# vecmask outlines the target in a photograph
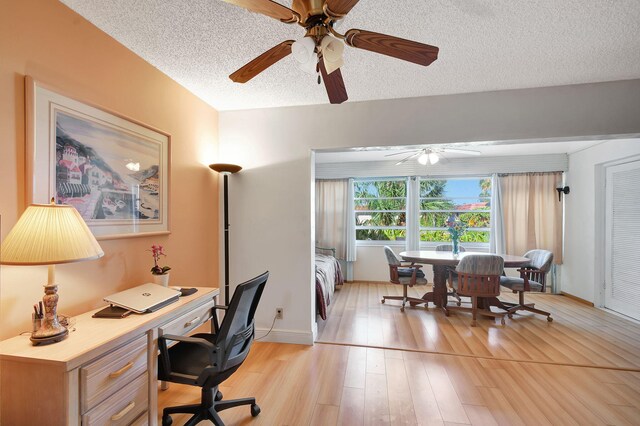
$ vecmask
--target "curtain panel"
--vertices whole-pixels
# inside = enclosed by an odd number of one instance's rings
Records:
[[[347,242],[350,229],[349,224],[350,215],[351,208],[349,200],[349,179],[340,179],[332,180],[316,180],[315,197],[315,208],[316,246],[336,249],[336,258],[341,259],[347,259]]]
[[[562,172],[551,173],[533,173],[500,175],[500,188],[502,201],[505,244],[505,250],[506,254],[521,255],[531,249],[544,249],[554,252],[554,263],[562,264],[563,233],[562,226],[562,203],[558,201],[558,197],[556,189],[562,182]]]

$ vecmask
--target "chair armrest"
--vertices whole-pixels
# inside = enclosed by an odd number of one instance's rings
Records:
[[[215,311],[219,309],[224,311],[228,310],[228,306],[222,305],[214,305],[212,309],[213,309],[212,316],[213,325],[213,329],[214,333],[218,333],[220,329],[218,319]]]
[[[182,342],[182,343],[199,345],[205,348],[209,355],[211,365],[214,363],[213,353],[214,345],[205,339],[186,336],[166,334],[158,338],[158,347],[160,352],[162,363],[162,368],[165,373],[168,374],[172,371],[171,368],[170,356],[168,350],[166,341],[168,340]]]
[[[205,339],[188,336],[176,335],[167,334],[159,337],[159,341],[162,340],[169,340],[187,343],[192,344],[196,344],[202,346],[208,350],[213,351],[214,345]]]
[[[520,276],[524,282],[523,286],[523,290],[527,292],[531,291],[529,281],[532,277],[537,278],[544,275],[544,272],[539,269],[530,267],[523,267],[516,270],[520,272]]]
[[[417,276],[417,272],[423,265],[413,265],[415,264],[407,265],[391,265],[390,263],[389,268],[390,268],[391,282],[399,283],[399,279],[398,268],[400,267],[407,268],[411,268],[413,269],[410,283],[407,285],[412,286],[416,284]]]

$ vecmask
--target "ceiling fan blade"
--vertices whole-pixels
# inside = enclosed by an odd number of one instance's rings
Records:
[[[415,152],[417,150],[410,150],[408,151],[404,151],[396,152],[384,155],[387,157],[404,154],[411,153]]]
[[[329,16],[335,19],[339,19],[343,17],[357,4],[359,0],[326,0],[324,8],[324,12]]]
[[[348,97],[340,69],[337,69],[328,75],[324,63],[321,57],[318,63],[327,93],[331,104],[340,104],[347,100]]]
[[[437,59],[439,48],[434,46],[379,33],[356,29],[351,29],[345,33],[345,42],[351,46],[404,60],[421,65],[427,66]]]
[[[271,48],[236,71],[228,77],[233,81],[239,83],[245,83],[266,69],[291,53],[291,47],[295,40],[287,40]]]
[[[394,165],[399,165],[404,163],[409,160],[421,154],[424,150],[420,150],[410,155],[399,161]]]
[[[449,153],[457,153],[471,155],[481,155],[481,152],[479,151],[463,149],[449,148],[442,148],[441,151]]]
[[[259,13],[268,16],[286,23],[296,23],[299,19],[299,15],[289,8],[270,0],[222,0],[228,3],[236,5],[247,9],[253,12]]]

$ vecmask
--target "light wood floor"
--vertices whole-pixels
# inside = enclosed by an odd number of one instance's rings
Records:
[[[224,411],[221,415],[227,425],[374,425],[383,424],[564,425],[640,425],[640,325],[560,296],[541,296],[533,298],[540,307],[552,311],[555,321],[549,324],[543,317],[523,315],[507,321],[506,327],[489,319],[480,319],[478,327],[470,328],[469,314],[457,313],[447,317],[432,308],[406,309],[403,315],[393,301],[380,305],[381,294],[395,294],[395,286],[355,283],[345,285],[337,294],[319,336],[324,343],[308,346],[256,342],[246,363],[220,387],[226,398],[255,396],[263,412],[253,419],[247,406]],[[159,395],[159,407],[197,402],[200,396],[198,388],[173,384]],[[187,417],[173,416],[175,425],[183,424]]]

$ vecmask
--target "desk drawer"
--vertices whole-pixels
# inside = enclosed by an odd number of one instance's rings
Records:
[[[128,425],[148,409],[148,374],[145,372],[109,398],[101,403],[84,415],[82,417],[82,425],[90,426],[97,425]]]
[[[147,335],[142,336],[80,369],[80,405],[81,413],[85,413],[133,380],[134,378],[147,371]]]
[[[167,334],[184,335],[201,325],[211,318],[211,311],[215,301],[211,300],[210,302],[206,303],[166,324],[159,327],[159,336]]]

